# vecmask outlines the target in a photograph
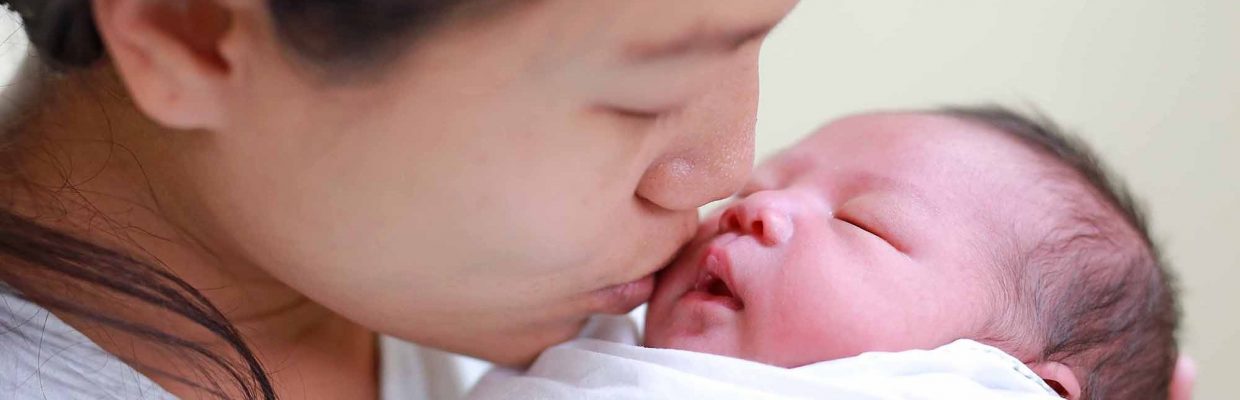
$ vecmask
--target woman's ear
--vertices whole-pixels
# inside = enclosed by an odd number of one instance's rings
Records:
[[[95,0],[93,4],[96,23],[109,52],[109,58],[129,90],[135,103],[148,117],[165,126],[181,129],[208,129],[220,126],[226,117],[226,92],[228,79],[234,68],[221,50],[221,42],[233,27],[234,16],[225,3],[213,0],[150,1],[146,0]]]
[[[1067,366],[1061,363],[1048,361],[1030,364],[1028,367],[1040,377],[1063,398],[1071,400],[1076,400],[1080,399],[1081,393],[1081,387],[1075,373]]]
[[[1170,400],[1191,400],[1193,388],[1195,384],[1197,372],[1195,362],[1187,355],[1181,354],[1178,358],[1172,377],[1170,392]]]

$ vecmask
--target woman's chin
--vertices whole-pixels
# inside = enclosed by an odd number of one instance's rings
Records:
[[[525,329],[519,332],[494,332],[483,337],[474,337],[474,343],[464,343],[461,349],[443,348],[445,350],[484,360],[503,366],[519,368],[526,368],[535,361],[541,352],[548,348],[570,340],[577,336],[585,321],[577,322],[544,323],[540,329]]]

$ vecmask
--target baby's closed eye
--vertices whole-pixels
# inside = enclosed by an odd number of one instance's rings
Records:
[[[849,225],[864,233],[875,237],[886,243],[894,248],[899,248],[893,244],[883,233],[881,229],[877,228],[868,221],[862,218],[859,218],[847,212],[837,212],[835,215],[836,219]]]
[[[921,226],[927,219],[925,215],[921,215],[916,211],[919,207],[913,205],[908,201],[902,201],[901,198],[885,194],[866,194],[849,200],[834,213],[836,218],[880,239],[899,251],[907,253],[912,245],[914,238],[918,237],[917,233],[925,228]]]

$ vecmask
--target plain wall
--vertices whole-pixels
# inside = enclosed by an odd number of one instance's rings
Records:
[[[763,54],[763,93],[758,136],[759,158],[789,145],[827,120],[857,111],[997,101],[1016,106],[1034,104],[1090,141],[1148,204],[1155,231],[1182,280],[1186,324],[1182,341],[1201,366],[1200,399],[1228,398],[1234,386],[1225,379],[1240,372],[1234,364],[1240,361],[1240,321],[1234,308],[1240,299],[1240,156],[1240,77],[1240,0],[1044,0],[1036,1],[952,0],[804,0],[788,22],[773,35]],[[0,51],[0,81],[6,81],[27,47],[10,15],[0,17]]]
[[[1240,64],[1240,0],[1043,0],[1035,1],[953,0],[804,0],[792,16],[770,39],[763,55],[763,90],[758,133],[759,158],[791,144],[829,119],[860,111],[996,101],[1019,107],[1034,105],[1086,138],[1147,203],[1156,235],[1182,281],[1185,324],[1181,340],[1201,368],[1198,399],[1234,398],[1235,385],[1226,377],[1240,375],[1240,347],[1232,343],[1240,338],[1240,206]]]

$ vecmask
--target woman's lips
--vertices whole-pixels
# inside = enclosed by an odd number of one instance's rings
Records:
[[[655,282],[654,273],[637,280],[612,286],[598,290],[594,293],[600,306],[594,312],[605,314],[626,314],[649,300],[654,290]]]
[[[651,300],[655,290],[657,277],[671,265],[685,249],[681,246],[692,238],[691,234],[694,224],[690,223],[683,239],[676,244],[661,262],[656,263],[658,269],[650,272],[646,275],[632,281],[617,284],[596,290],[593,295],[598,306],[593,312],[608,314],[626,314]],[[692,222],[696,222],[696,214],[693,213]]]

